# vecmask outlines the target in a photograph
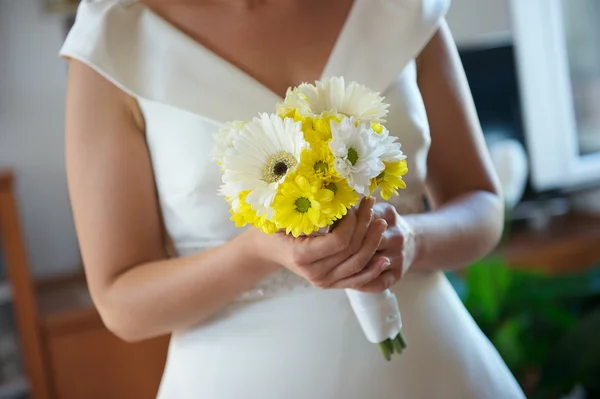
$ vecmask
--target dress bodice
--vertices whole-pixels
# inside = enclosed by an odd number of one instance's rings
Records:
[[[229,206],[218,192],[221,181],[221,172],[210,156],[213,134],[226,121],[251,119],[259,112],[274,112],[276,103],[283,99],[254,79],[184,34],[141,3],[110,0],[82,1],[78,11],[76,21],[61,51],[61,55],[85,63],[136,99],[145,118],[147,143],[151,157],[159,199],[165,225],[179,255],[184,256],[224,243],[241,232],[230,220]],[[414,59],[436,30],[449,4],[449,0],[356,0],[324,70],[323,77],[344,76],[347,81],[354,80],[382,93],[390,104],[387,126],[391,134],[398,136],[407,157],[409,171],[406,177],[407,188],[391,200],[401,213],[422,212],[427,153],[430,141],[426,112],[417,84],[417,72]],[[242,298],[266,295],[304,284],[303,280],[284,270],[270,277]]]

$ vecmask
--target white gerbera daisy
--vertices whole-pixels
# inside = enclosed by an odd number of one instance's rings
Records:
[[[339,123],[332,121],[331,125],[332,137],[329,146],[335,158],[334,163],[335,170],[343,177],[347,179],[349,185],[360,194],[365,195],[369,194],[370,179],[377,177],[385,167],[381,158],[383,149],[380,145],[380,140],[377,134],[371,129],[369,124],[363,123],[356,123],[354,118],[345,118]]]
[[[384,103],[384,98],[377,93],[355,82],[346,85],[343,77],[334,77],[317,81],[315,85],[304,83],[293,89],[288,89],[284,103],[279,106],[281,115],[296,108],[301,116],[313,117],[327,111],[334,111],[349,117],[353,117],[360,121],[379,121],[383,122],[388,112],[389,104]]]
[[[224,125],[215,133],[213,135],[214,146],[211,152],[211,155],[214,160],[220,164],[222,164],[225,155],[233,146],[233,139],[235,134],[239,134],[239,132],[244,126],[245,122],[239,121],[235,121],[233,122],[229,122]]]
[[[280,184],[288,173],[295,170],[298,164],[302,150],[308,148],[308,144],[304,139],[300,122],[295,122],[289,118],[282,119],[276,115],[263,113],[251,121],[245,124],[239,134],[234,135],[232,148],[224,155],[223,166],[224,171],[222,193],[232,198],[238,196],[241,191],[251,191],[246,197],[246,202],[261,216],[266,213],[268,220],[272,218],[273,212],[271,204]]]
[[[378,134],[376,138],[379,141],[378,146],[382,148],[381,160],[390,163],[394,162],[398,162],[406,159],[406,156],[401,149],[401,143],[397,142],[397,137],[390,135],[388,130],[383,126],[381,133]]]

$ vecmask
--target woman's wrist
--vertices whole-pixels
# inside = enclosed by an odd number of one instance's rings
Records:
[[[265,276],[273,273],[280,269],[281,265],[276,262],[269,256],[271,253],[270,249],[265,244],[265,240],[264,233],[256,229],[251,227],[238,236],[236,241],[239,247],[234,250],[240,251],[242,259],[247,260],[247,262],[242,262],[250,266],[259,273]]]

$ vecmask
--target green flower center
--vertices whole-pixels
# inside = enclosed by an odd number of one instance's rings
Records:
[[[327,173],[329,167],[327,163],[322,161],[318,161],[318,162],[314,164],[314,171],[318,173]]]
[[[279,181],[282,177],[286,175],[289,170],[293,168],[297,165],[297,160],[292,154],[287,152],[282,151],[268,157],[267,161],[263,170],[262,176],[264,181],[268,183],[273,183]]]
[[[383,171],[376,177],[376,181],[379,183],[384,180],[385,176],[385,171]]]
[[[354,166],[358,160],[359,157],[357,151],[353,148],[349,148],[348,151],[347,157],[351,164]]]
[[[325,188],[331,191],[335,194],[337,193],[338,188],[336,184],[334,183],[330,183],[326,185]]]
[[[295,201],[296,209],[297,211],[301,213],[305,213],[311,208],[311,204],[310,200],[304,197],[300,197]]]

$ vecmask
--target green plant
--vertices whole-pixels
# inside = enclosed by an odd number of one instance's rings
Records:
[[[600,398],[600,306],[597,306],[583,318],[559,340],[542,368],[539,382],[532,397],[538,399],[544,399],[569,392],[577,383],[586,389],[589,398]]]
[[[586,363],[584,353],[587,349],[599,346],[596,359],[600,359],[600,346],[592,338],[600,329],[600,316],[592,317],[595,313],[589,309],[594,299],[600,297],[600,269],[584,274],[555,276],[509,267],[502,258],[492,257],[475,263],[461,274],[449,273],[449,277],[470,313],[483,331],[496,347],[514,374],[530,392],[533,397],[550,398],[571,388],[577,383],[584,384],[586,388],[593,389],[588,380],[594,380],[596,370],[592,361]],[[560,365],[566,359],[579,365],[574,373],[564,373]],[[537,377],[533,383],[530,378],[532,374]],[[583,318],[589,312],[591,319]]]

